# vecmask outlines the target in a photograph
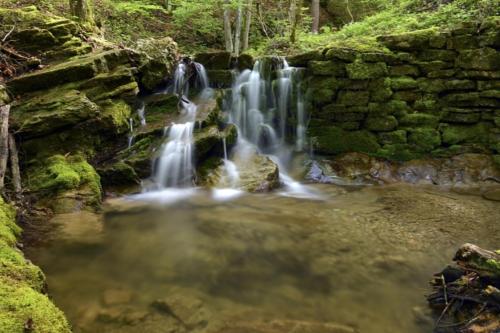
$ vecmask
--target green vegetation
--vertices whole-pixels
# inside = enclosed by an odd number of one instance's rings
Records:
[[[55,307],[46,295],[41,293],[45,286],[45,278],[40,269],[29,262],[15,246],[16,240],[20,233],[20,229],[15,223],[15,213],[13,207],[5,203],[0,196],[0,333],[20,333],[27,332],[27,327],[31,328],[28,332],[39,333],[70,333],[70,328],[62,312]]]
[[[489,16],[500,15],[500,0],[353,0],[348,2],[330,1],[322,1],[319,35],[311,33],[311,18],[308,1],[304,2],[299,14],[295,44],[289,40],[290,24],[289,1],[253,1],[251,9],[252,17],[249,34],[249,48],[247,52],[253,55],[272,54],[293,54],[319,48],[343,45],[347,39],[350,47],[362,49],[381,48],[374,37],[385,34],[397,34],[422,29],[453,26],[468,20],[481,20]],[[238,8],[245,12],[249,2],[242,0],[233,0],[226,2],[222,0],[171,1],[153,0],[94,0],[94,12],[96,24],[108,40],[134,46],[137,39],[154,37],[159,38],[170,36],[179,43],[181,50],[187,53],[213,49],[224,49],[224,32],[223,15],[225,10],[230,9],[230,17],[233,28],[237,17]],[[68,0],[0,0],[0,7],[34,5],[45,11],[69,17],[70,13]],[[134,29],[130,29],[130,22],[134,22]]]

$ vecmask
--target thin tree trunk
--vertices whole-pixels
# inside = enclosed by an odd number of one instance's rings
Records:
[[[235,31],[234,49],[234,53],[236,57],[238,57],[240,52],[241,38],[242,25],[243,13],[241,6],[240,4],[237,11],[237,15]]]
[[[320,0],[312,0],[312,4],[311,5],[313,22],[312,23],[312,33],[314,34],[318,34],[319,30],[320,9]]]
[[[12,177],[12,181],[15,193],[18,198],[22,194],[21,178],[19,164],[18,152],[15,139],[13,135],[9,133],[9,144],[10,160]]]
[[[243,51],[248,49],[249,47],[249,39],[251,27],[252,19],[252,14],[253,0],[248,0],[247,5],[246,12],[245,29],[243,39]]]
[[[226,51],[231,52],[232,54],[233,50],[232,33],[231,29],[230,12],[230,0],[225,0],[224,3],[224,25],[225,43]]]
[[[293,45],[296,41],[297,28],[301,18],[302,0],[291,0],[290,3],[290,9],[289,14],[291,30],[290,33],[290,40]]]
[[[350,8],[349,0],[345,0],[346,2],[346,9],[351,19],[351,23],[355,22],[354,21],[354,18]]]
[[[258,2],[256,8],[257,6],[257,11],[259,22],[261,26],[262,31],[266,36],[269,40],[270,37],[268,32],[263,18],[262,15],[261,5],[260,2]]]
[[[9,133],[9,123],[10,105],[0,106],[0,191],[3,191],[4,187],[4,181],[7,167],[7,163],[9,151],[8,137]]]
[[[94,19],[93,11],[93,7],[91,3],[92,0],[68,0],[70,1],[70,5],[71,15],[79,18],[79,20],[83,23],[87,23],[93,25],[95,24]]]

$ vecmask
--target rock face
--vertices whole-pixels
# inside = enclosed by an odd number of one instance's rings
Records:
[[[494,186],[500,182],[500,172],[491,156],[484,154],[466,154],[458,155],[448,159],[431,159],[415,160],[407,162],[389,162],[383,159],[371,157],[367,154],[355,153],[347,153],[333,159],[324,161],[319,164],[314,164],[309,176],[312,181],[325,182],[348,182],[360,184],[375,183],[387,184],[401,182],[415,184],[431,184],[445,186]],[[486,191],[484,197],[495,200],[496,189]]]
[[[40,269],[24,258],[23,254],[15,246],[21,231],[15,222],[15,213],[14,208],[8,205],[0,197],[0,329],[4,332],[21,333],[27,331],[27,327],[31,328],[30,331],[36,333],[68,333],[72,331],[62,312],[58,309],[43,292],[45,288],[45,278]]]
[[[316,153],[329,155],[350,152],[361,152],[391,160],[409,160],[426,156],[443,157],[466,153],[487,153],[500,154],[500,125],[498,110],[500,103],[498,92],[500,79],[499,22],[493,18],[480,24],[468,22],[449,31],[439,31],[430,29],[397,35],[379,36],[379,42],[387,50],[361,51],[344,48],[332,48],[310,52],[289,59],[291,64],[308,67],[310,82],[310,95],[313,103],[309,131]]]
[[[32,7],[13,10],[0,9],[0,15],[5,23],[10,22],[16,26],[11,43],[14,48],[24,51],[40,60],[41,66],[11,79],[7,84],[7,90],[15,97],[11,112],[11,127],[20,143],[20,150],[25,172],[25,187],[57,211],[71,210],[75,207],[96,207],[101,197],[100,180],[93,166],[103,170],[102,162],[113,157],[127,141],[127,134],[130,130],[129,118],[134,117],[133,111],[139,88],[153,89],[170,73],[177,60],[177,46],[170,37],[159,40],[142,40],[137,43],[138,50],[124,49],[96,39],[92,46],[80,37],[80,28],[73,21],[49,15],[43,15]],[[121,164],[119,171],[131,181],[137,182],[137,175],[131,174],[130,166]],[[109,168],[104,174],[109,176]]]

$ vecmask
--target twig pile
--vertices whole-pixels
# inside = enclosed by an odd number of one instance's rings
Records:
[[[438,315],[435,325],[435,332],[486,333],[500,333],[500,253],[485,250],[471,244],[465,244],[458,251],[454,259],[458,266],[449,266],[440,273],[435,275],[431,282],[433,293],[428,296],[428,302]]]

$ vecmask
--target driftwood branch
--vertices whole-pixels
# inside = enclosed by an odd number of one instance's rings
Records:
[[[9,152],[8,135],[9,125],[10,105],[0,106],[0,191],[4,191],[4,181],[7,167],[7,163]]]
[[[466,269],[479,272],[481,276],[488,276],[492,277],[497,276],[500,280],[500,255],[496,253],[491,251],[485,250],[475,245],[471,244],[464,244],[457,252],[454,258],[458,265]]]
[[[15,24],[10,31],[4,36],[1,42],[4,43],[5,43],[5,42],[14,31],[16,27]]]

